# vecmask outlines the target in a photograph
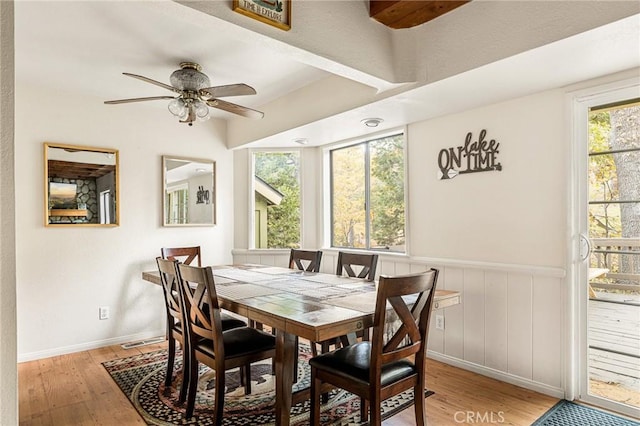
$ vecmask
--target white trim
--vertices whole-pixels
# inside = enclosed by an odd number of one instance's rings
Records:
[[[248,148],[249,174],[249,179],[250,185],[249,192],[248,209],[249,219],[248,246],[255,250],[255,191],[255,165],[254,156],[256,153],[275,152],[294,152],[298,154],[298,160],[299,164],[298,171],[298,181],[300,192],[300,208],[302,212],[304,206],[303,193],[303,157],[302,148],[297,148],[290,147],[286,148]],[[300,221],[300,232],[299,239],[301,247],[303,247],[303,219],[301,214]]]
[[[564,398],[565,396],[563,389],[551,386],[531,380],[524,379],[521,377],[510,374],[453,357],[429,350],[426,353],[428,358],[459,368],[470,371],[504,382],[558,398]]]
[[[328,144],[322,145],[321,147],[324,152],[328,152],[333,150],[342,148],[373,140],[380,139],[402,133],[406,135],[405,131],[407,126],[400,126],[389,129],[383,130],[373,133],[369,133],[365,135],[355,137],[344,140],[338,141]]]
[[[570,158],[571,165],[569,185],[570,194],[569,201],[569,216],[570,244],[567,260],[568,279],[567,296],[566,344],[568,348],[565,359],[565,386],[568,400],[577,399],[607,409],[630,415],[637,415],[637,408],[589,394],[588,390],[587,311],[588,305],[587,284],[587,271],[588,263],[580,260],[579,245],[580,235],[588,229],[586,206],[588,201],[588,189],[585,183],[588,164],[588,112],[591,107],[640,96],[640,78],[636,77],[575,91],[567,94],[570,114]]]
[[[50,357],[100,348],[113,345],[125,343],[138,340],[144,340],[160,336],[164,336],[167,330],[163,329],[154,331],[149,331],[140,333],[84,343],[61,347],[48,349],[43,351],[39,351],[19,354],[18,358],[18,362],[26,362]]]
[[[405,209],[405,248],[403,252],[393,252],[403,255],[408,255],[410,245],[409,218],[409,184],[408,139],[408,125],[386,130],[349,139],[322,146],[322,169],[323,173],[322,180],[323,205],[321,210],[323,213],[322,221],[323,225],[323,240],[320,244],[325,247],[330,247],[337,250],[350,251],[352,248],[343,248],[331,246],[332,242],[331,235],[332,231],[331,216],[331,182],[330,153],[335,150],[373,141],[387,137],[402,134],[404,138],[403,156],[404,166],[404,187]],[[374,249],[366,249],[365,253],[379,253],[379,251]]]
[[[403,254],[410,256],[411,239],[410,224],[411,223],[409,215],[410,209],[410,197],[411,191],[409,185],[409,178],[410,174],[409,163],[409,127],[405,126],[403,129],[404,139],[404,187],[405,217],[405,249]]]
[[[565,269],[558,267],[530,265],[513,264],[454,259],[417,257],[410,257],[412,262],[434,265],[453,266],[464,268],[471,268],[529,274],[540,276],[559,278],[563,278],[567,275]]]
[[[232,249],[231,252],[232,256],[239,255],[287,255],[291,254],[289,249],[282,249]]]
[[[388,258],[394,262],[444,266],[490,270],[518,273],[557,278],[563,278],[567,275],[565,269],[557,267],[530,265],[510,264],[468,260],[439,258],[419,257],[413,257],[400,253],[395,253],[375,251],[381,259]],[[289,250],[275,249],[232,249],[232,255],[289,255]],[[337,253],[344,250],[333,248],[321,248],[322,251],[328,253]],[[349,251],[360,252],[356,250],[347,250]],[[372,251],[366,251],[368,254]]]
[[[254,162],[254,149],[247,149],[248,166],[247,168],[249,173],[248,180],[249,184],[248,199],[248,207],[247,211],[248,217],[248,247],[253,248],[255,247],[255,189],[254,183],[255,183],[254,175],[255,177]]]

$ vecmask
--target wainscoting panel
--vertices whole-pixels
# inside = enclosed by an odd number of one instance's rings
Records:
[[[562,281],[558,278],[539,276],[534,278],[533,295],[533,317],[532,356],[534,361],[533,366],[533,380],[557,387],[562,387],[562,361],[564,353],[562,349],[564,322],[562,314],[562,309],[564,302]]]
[[[507,311],[508,323],[507,331],[508,353],[508,373],[528,379],[532,379],[532,330],[533,326],[532,309],[532,277],[529,275],[515,274],[509,274],[509,284],[507,290],[508,307]]]
[[[462,295],[462,304],[443,309],[442,312],[445,318],[444,345],[444,354],[459,359],[464,359],[464,339],[465,335],[464,330],[464,322],[465,314],[464,309],[466,305],[464,290],[464,269],[456,266],[440,267],[440,271],[444,271],[444,276],[439,277],[440,282],[445,284],[442,288],[446,290],[459,291]]]
[[[440,270],[438,288],[459,291],[462,295],[462,304],[434,311],[434,315],[443,315],[445,319],[445,330],[436,330],[433,317],[430,325],[429,346],[430,356],[442,361],[505,381],[559,397],[564,395],[562,375],[563,339],[564,320],[563,311],[563,287],[565,272],[562,268],[460,261],[449,259],[436,259],[380,254],[378,274],[395,275],[421,272],[433,267]],[[289,250],[233,250],[234,263],[254,263],[287,267]],[[321,272],[336,273],[337,250],[323,250]]]
[[[485,296],[484,271],[474,268],[464,269],[464,285],[462,293],[464,296],[464,360],[480,365],[484,365],[485,330]]]
[[[485,274],[485,335],[485,366],[502,371],[506,371],[508,363],[507,340],[507,330],[508,318],[507,314],[508,304],[507,296],[508,280],[508,274],[504,272],[494,271],[487,271]]]

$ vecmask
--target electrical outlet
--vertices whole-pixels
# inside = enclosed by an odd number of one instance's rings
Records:
[[[99,307],[99,318],[100,320],[104,320],[109,319],[109,307],[107,306],[102,306],[104,307]]]
[[[435,318],[436,322],[435,327],[437,330],[444,330],[445,328],[445,320],[443,315],[436,315]]]

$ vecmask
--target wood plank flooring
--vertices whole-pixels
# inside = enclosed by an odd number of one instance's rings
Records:
[[[125,350],[118,345],[18,364],[19,384],[19,410],[20,426],[111,425],[124,426],[145,424],[128,400],[102,366],[101,362],[165,348],[166,342]],[[437,393],[427,399],[427,414],[429,425],[494,424],[528,426],[556,403],[557,399],[444,364],[429,359],[427,387]],[[413,409],[408,409],[383,422],[385,426],[407,426],[415,424]]]

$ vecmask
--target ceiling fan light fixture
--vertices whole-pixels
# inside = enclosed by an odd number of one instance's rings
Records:
[[[186,113],[187,109],[184,100],[180,98],[176,98],[176,99],[171,100],[168,105],[168,110],[175,116],[179,117]]]
[[[180,64],[181,68],[173,72],[170,77],[170,81],[172,86],[181,90],[192,91],[196,92],[203,88],[206,88],[210,86],[210,81],[207,75],[201,72],[201,67],[197,64],[189,62],[184,62]]]
[[[203,120],[207,120],[209,117],[209,109],[207,105],[203,102],[199,100],[195,100],[194,103],[195,112],[197,119],[203,121]]]
[[[204,121],[210,118],[209,107],[215,108],[245,117],[256,119],[263,118],[264,113],[244,106],[216,99],[220,97],[247,95],[256,95],[255,89],[243,83],[212,86],[207,75],[201,72],[202,68],[199,64],[192,62],[181,62],[179,70],[174,71],[170,77],[171,85],[166,84],[140,75],[125,72],[124,75],[158,86],[178,94],[178,96],[153,96],[105,101],[105,104],[116,104],[157,100],[170,100],[167,106],[171,114],[179,118],[181,123],[186,123],[191,127],[195,121]]]

